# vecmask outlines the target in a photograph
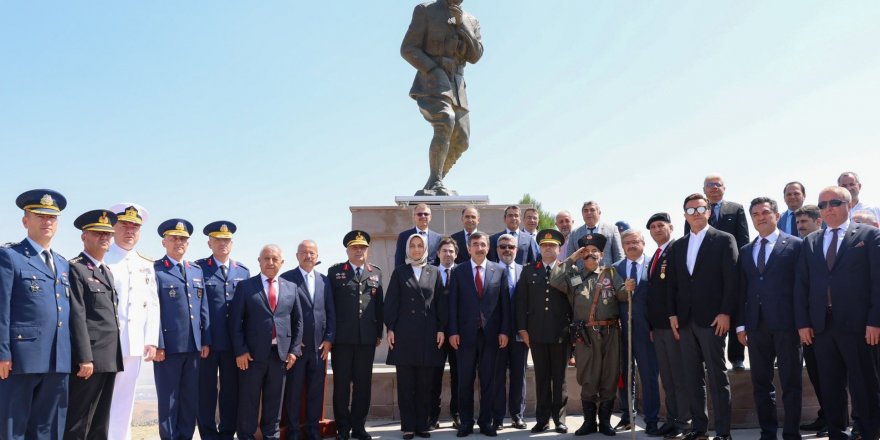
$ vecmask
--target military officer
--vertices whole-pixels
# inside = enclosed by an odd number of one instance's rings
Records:
[[[24,241],[0,246],[0,439],[57,439],[63,435],[68,404],[68,381],[71,370],[71,355],[69,321],[69,268],[67,260],[49,248],[57,230],[59,213],[66,207],[66,199],[58,192],[46,189],[26,191],[17,197],[15,204],[24,211],[22,222],[28,233]]]
[[[153,260],[145,257],[135,250],[143,223],[148,221],[149,213],[143,206],[128,201],[111,206],[109,211],[116,213],[117,222],[113,225],[114,239],[104,259],[111,272],[118,299],[117,309],[119,317],[120,335],[123,358],[123,370],[116,374],[110,410],[109,438],[126,440],[130,438],[132,414],[137,383],[143,361],[151,362],[156,354],[159,334],[159,304]]]
[[[199,376],[199,399],[198,424],[200,437],[205,440],[221,439],[230,440],[235,435],[238,399],[238,372],[228,332],[227,320],[234,295],[234,290],[238,283],[251,277],[248,268],[236,261],[230,259],[236,225],[230,221],[220,220],[211,223],[204,227],[203,233],[208,236],[208,247],[212,250],[212,255],[194,262],[203,270],[205,293],[210,311],[211,347],[209,355],[200,361]],[[218,370],[219,372],[219,425],[214,421],[218,405]]]
[[[107,210],[92,210],[81,215],[74,221],[74,226],[82,231],[81,238],[84,244],[84,251],[70,262],[71,299],[70,321],[73,371],[69,380],[69,406],[64,439],[108,439],[110,407],[116,375],[124,366],[120,339],[117,306],[118,302],[112,274],[104,261],[105,254],[110,248],[117,216]]]
[[[570,353],[569,326],[572,314],[571,307],[566,297],[557,289],[550,285],[550,272],[560,264],[557,259],[565,239],[562,232],[552,229],[546,229],[538,232],[537,236],[542,260],[525,266],[517,284],[515,296],[516,328],[520,337],[531,349],[535,372],[535,392],[537,397],[536,412],[536,424],[532,429],[533,434],[548,430],[550,417],[554,421],[556,433],[566,433],[568,429],[564,423],[566,416],[567,394],[565,384],[565,372]]]
[[[600,234],[587,234],[578,240],[578,249],[561,264],[552,270],[550,284],[567,295],[573,311],[572,338],[576,343],[574,349],[578,383],[582,386],[581,397],[584,413],[584,422],[574,435],[584,435],[597,431],[596,418],[598,405],[599,431],[608,436],[617,434],[609,423],[620,372],[620,355],[619,302],[628,301],[628,292],[634,290],[634,282],[625,281],[613,267],[603,267],[599,265],[607,238]],[[583,269],[576,265],[579,260],[583,260]]]
[[[362,440],[370,440],[371,436],[365,431],[365,422],[370,403],[372,368],[376,347],[381,343],[383,324],[383,291],[382,274],[380,268],[367,262],[370,239],[368,232],[354,230],[345,235],[343,242],[349,260],[330,267],[327,275],[332,287],[337,327],[336,340],[331,352],[334,385],[333,398],[334,415],[337,423],[337,440],[348,440],[350,436]]]
[[[195,429],[198,405],[198,378],[200,358],[205,358],[210,354],[211,337],[208,302],[204,290],[203,272],[198,266],[182,259],[188,247],[188,240],[193,231],[193,225],[187,220],[174,218],[162,222],[157,229],[167,254],[154,264],[159,292],[161,327],[154,369],[158,406],[159,430],[161,439],[192,438]]]

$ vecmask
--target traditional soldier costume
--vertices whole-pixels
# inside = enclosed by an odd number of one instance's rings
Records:
[[[212,255],[194,262],[203,270],[205,293],[208,302],[211,333],[211,350],[208,356],[200,361],[199,374],[199,401],[198,424],[200,437],[205,440],[221,439],[230,440],[235,435],[238,399],[238,371],[229,335],[227,321],[234,296],[234,290],[238,283],[251,277],[248,268],[236,261],[230,259],[224,263],[220,261]],[[207,236],[220,239],[231,239],[237,228],[234,223],[227,221],[215,221],[204,227],[203,232]],[[219,374],[219,425],[215,420],[218,404],[218,372]]]
[[[337,425],[338,439],[347,440],[350,436],[363,440],[371,439],[364,427],[370,403],[372,368],[376,347],[382,338],[383,320],[383,294],[382,272],[377,266],[365,262],[358,267],[350,259],[346,262],[337,264],[329,268],[327,276],[331,284],[336,316],[337,333],[335,343],[332,348],[332,363],[334,383],[333,402],[334,414]],[[369,247],[370,237],[365,231],[354,230],[345,235],[343,242],[347,249],[353,246]]]
[[[72,354],[72,372],[70,376],[68,413],[64,439],[108,439],[110,410],[116,373],[124,368],[117,309],[118,300],[112,274],[103,260],[114,230],[112,225],[116,223],[116,215],[106,210],[93,210],[83,214],[75,220],[74,226],[81,230],[104,234],[106,249],[89,250],[88,244],[80,255],[70,261],[71,300],[70,319]],[[88,365],[91,369],[91,373],[86,369]]]
[[[161,321],[161,330],[159,334],[159,353],[154,364],[160,434],[161,439],[192,438],[195,429],[198,405],[198,378],[200,358],[200,350],[204,352],[211,343],[208,300],[205,296],[202,270],[198,266],[187,261],[176,261],[167,255],[154,263],[159,294]],[[194,226],[184,219],[170,219],[159,225],[158,232],[161,237],[190,237]]]
[[[616,435],[610,424],[610,419],[620,371],[620,338],[618,301],[627,301],[628,295],[624,286],[624,280],[614,269],[597,266],[602,257],[601,252],[608,240],[602,234],[588,234],[578,240],[578,246],[587,252],[584,258],[599,257],[593,261],[595,269],[579,268],[575,265],[580,256],[581,250],[574,253],[552,271],[550,284],[566,294],[573,310],[573,321],[571,329],[577,372],[577,381],[582,386],[581,398],[584,409],[584,423],[575,434],[584,435],[596,431],[596,418],[598,404],[599,431],[606,435]]]
[[[122,371],[116,374],[110,413],[109,438],[126,440],[130,438],[132,414],[137,383],[143,360],[153,360],[144,356],[148,346],[152,352],[158,347],[159,326],[159,306],[155,272],[153,268],[153,260],[143,256],[132,248],[126,249],[120,246],[120,234],[133,234],[134,247],[139,236],[139,227],[150,218],[147,210],[136,203],[125,202],[112,205],[108,211],[116,213],[117,221],[115,228],[125,227],[131,230],[119,232],[104,259],[112,274],[118,300],[117,310],[119,315],[120,335],[124,366]]]
[[[566,416],[567,394],[565,384],[565,372],[570,353],[569,327],[572,315],[571,306],[563,292],[550,285],[550,277],[552,269],[562,264],[558,262],[548,265],[539,259],[537,263],[526,265],[523,269],[515,294],[516,308],[516,328],[519,333],[527,332],[535,370],[536,416],[536,424],[531,431],[537,433],[548,429],[551,416],[555,423],[557,432],[562,433],[568,432],[564,424]],[[551,229],[544,229],[537,234],[539,245],[551,243],[561,247],[564,243],[565,239],[561,232]]]
[[[17,206],[23,209],[29,222],[42,222],[37,227],[43,235],[32,237],[30,230],[25,240],[0,246],[0,439],[58,439],[62,437],[68,405],[68,380],[71,369],[71,355],[69,321],[69,302],[70,290],[68,277],[69,267],[67,260],[55,252],[38,244],[38,239],[48,246],[54,233],[54,228],[47,235],[45,224],[57,225],[57,217],[66,205],[66,200],[60,193],[45,189],[26,191],[16,199]]]

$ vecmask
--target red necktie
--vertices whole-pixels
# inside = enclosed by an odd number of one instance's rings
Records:
[[[658,247],[653,257],[650,269],[650,274],[649,276],[653,277],[657,261],[658,260],[661,253],[662,248]]]
[[[270,309],[274,313],[277,303],[277,293],[274,284],[275,279],[269,278],[267,281],[269,285],[268,294],[268,298]],[[273,322],[272,338],[275,339],[276,337],[276,330]]]
[[[478,296],[478,297],[482,298],[483,294],[483,283],[480,270],[481,270],[481,266],[476,266],[475,284]]]

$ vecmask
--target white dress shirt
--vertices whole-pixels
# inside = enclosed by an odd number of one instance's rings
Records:
[[[420,278],[423,268],[421,265],[417,265],[411,264],[412,269],[414,273],[414,275],[417,281],[421,279]]]
[[[705,237],[707,231],[709,227],[708,226],[697,233],[691,232],[689,239],[686,260],[688,271],[692,276],[695,265],[698,252],[701,245]]]
[[[315,281],[314,270],[310,272],[307,272],[300,267],[299,266],[299,270],[302,276],[306,283],[307,289],[310,297],[314,302],[315,285]]]
[[[446,267],[441,264],[437,267],[439,268],[441,274],[441,278],[444,286],[447,286],[449,280],[447,279],[447,275],[446,270],[450,271],[449,276],[451,276],[451,273],[452,267]]]
[[[636,264],[636,278],[635,278],[637,285],[640,281],[645,262],[644,253],[638,259],[634,261],[630,259],[626,258],[626,266],[625,268],[626,272],[624,278],[629,278],[629,277],[633,262],[637,263]]]
[[[752,253],[753,260],[757,268],[758,265],[758,257],[760,250],[761,244],[761,240],[765,238],[769,241],[765,245],[765,249],[764,264],[766,264],[769,259],[771,253],[775,244],[778,239],[781,231],[777,229],[772,233],[766,237],[758,236],[755,240],[753,248]]]
[[[832,228],[827,226],[823,233],[823,255],[827,255],[830,245],[832,238]],[[837,232],[838,236],[837,245],[837,249],[838,251],[850,224],[850,220],[848,220],[838,227],[839,228]]]
[[[261,273],[260,275],[262,283],[264,293],[268,301],[269,298],[269,286],[268,277]],[[272,280],[275,285],[276,301],[276,307],[279,297],[279,291],[280,291],[278,278],[277,276]],[[277,337],[272,339],[271,344],[273,345],[277,345]],[[273,327],[275,325],[273,319]]]

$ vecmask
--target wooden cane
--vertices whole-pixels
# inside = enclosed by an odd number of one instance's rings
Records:
[[[628,330],[628,349],[627,372],[627,387],[626,394],[629,401],[628,409],[629,413],[629,418],[631,425],[631,435],[633,439],[636,439],[636,425],[634,417],[634,408],[635,400],[632,395],[633,386],[632,355],[633,348],[632,345],[632,310],[633,292],[630,292],[630,297],[628,303],[628,318],[627,322]]]

